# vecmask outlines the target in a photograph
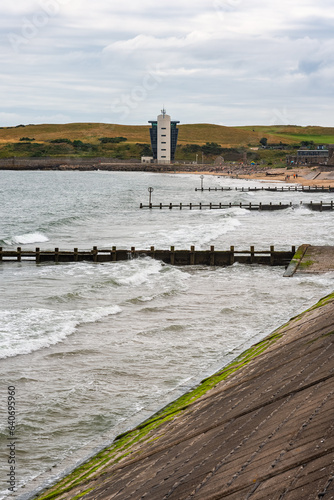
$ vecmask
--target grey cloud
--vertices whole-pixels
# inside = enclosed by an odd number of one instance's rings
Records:
[[[168,5],[147,0],[140,2],[130,0],[116,4],[103,0],[61,3],[49,17],[40,18],[40,25],[36,24],[41,3],[18,0],[17,10],[0,7],[2,32],[0,40],[2,74],[0,89],[3,126],[16,121],[30,123],[49,116],[51,120],[120,122],[127,123],[146,123],[165,103],[172,115],[174,109],[181,121],[210,122],[238,125],[291,119],[296,123],[307,124],[320,119],[320,110],[330,94],[333,71],[332,21],[326,9],[329,2],[310,0],[304,15],[300,0],[289,10],[287,0],[265,4],[259,0],[196,0],[171,0]],[[331,116],[327,113],[322,116],[323,124],[329,124]],[[319,73],[322,77],[321,86],[315,80]],[[10,34],[20,38],[11,41]],[[24,25],[27,19],[33,26]],[[304,112],[306,100],[308,115]]]

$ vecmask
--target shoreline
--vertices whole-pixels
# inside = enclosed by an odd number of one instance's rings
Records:
[[[263,171],[258,170],[251,173],[243,173],[242,169],[238,169],[237,173],[228,174],[224,172],[200,171],[191,172],[187,171],[177,171],[178,174],[186,174],[209,175],[227,178],[236,179],[252,180],[264,182],[281,182],[289,184],[296,184],[304,186],[325,186],[334,187],[334,171],[327,171],[314,170],[314,168],[302,168],[290,169],[284,168],[286,169],[278,169],[275,173],[275,169]]]
[[[154,164],[145,164],[128,161],[111,161],[107,159],[84,159],[38,159],[34,160],[22,158],[18,158],[15,165],[12,164],[12,160],[0,160],[0,171],[10,171],[14,172],[33,171],[84,171],[123,172],[142,172],[175,174],[206,175],[235,179],[253,180],[263,182],[280,182],[305,186],[334,187],[334,168],[330,170],[326,171],[316,167],[303,167],[289,168],[285,167],[279,168],[260,168],[257,166],[250,166],[238,165],[226,166],[183,164],[158,165]]]

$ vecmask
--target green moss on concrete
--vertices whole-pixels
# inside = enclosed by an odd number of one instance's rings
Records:
[[[315,263],[314,262],[313,260],[306,260],[308,261],[304,261],[300,262],[299,267],[301,268],[305,268],[310,266]]]
[[[78,500],[78,499],[83,497],[83,496],[91,491],[92,491],[93,488],[90,488],[86,490],[79,494],[72,498],[74,499],[71,500]]]
[[[321,307],[334,300],[334,292],[330,294],[319,300],[318,303],[313,306],[306,311],[305,312],[317,309],[317,308]]]

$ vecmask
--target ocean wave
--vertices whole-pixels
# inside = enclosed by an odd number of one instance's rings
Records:
[[[173,245],[178,249],[186,249],[193,245],[199,249],[207,249],[207,245],[213,242],[220,237],[227,234],[238,230],[242,223],[239,219],[239,216],[244,216],[247,211],[238,207],[234,207],[226,211],[204,212],[197,214],[197,218],[191,219],[192,213],[187,225],[180,224],[174,229],[156,231],[154,235],[155,241],[160,242],[155,245],[165,248]],[[147,235],[148,243],[153,240],[153,236]]]
[[[116,305],[76,311],[57,311],[41,308],[35,309],[31,308],[23,310],[0,311],[0,325],[5,325],[0,328],[0,358],[5,358],[23,354],[27,354],[56,344],[62,341],[67,337],[75,332],[79,325],[98,322],[100,320],[108,316],[117,314],[121,312],[121,308]]]
[[[19,244],[23,245],[28,244],[39,243],[43,243],[49,241],[49,238],[45,235],[39,232],[34,232],[36,233],[28,233],[14,236],[9,239],[5,239],[3,240],[5,244],[9,246]]]

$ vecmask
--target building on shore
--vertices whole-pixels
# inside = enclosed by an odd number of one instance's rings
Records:
[[[153,154],[154,161],[159,164],[168,164],[174,161],[178,135],[178,130],[177,125],[180,121],[171,121],[170,116],[166,114],[166,110],[164,108],[161,112],[162,114],[158,115],[157,120],[148,121],[151,125],[150,132],[151,145]]]
[[[300,149],[297,151],[297,155],[288,155],[286,159],[287,161],[287,165],[310,166],[334,166],[334,144],[329,145],[325,146],[322,145],[317,147],[317,149]]]

